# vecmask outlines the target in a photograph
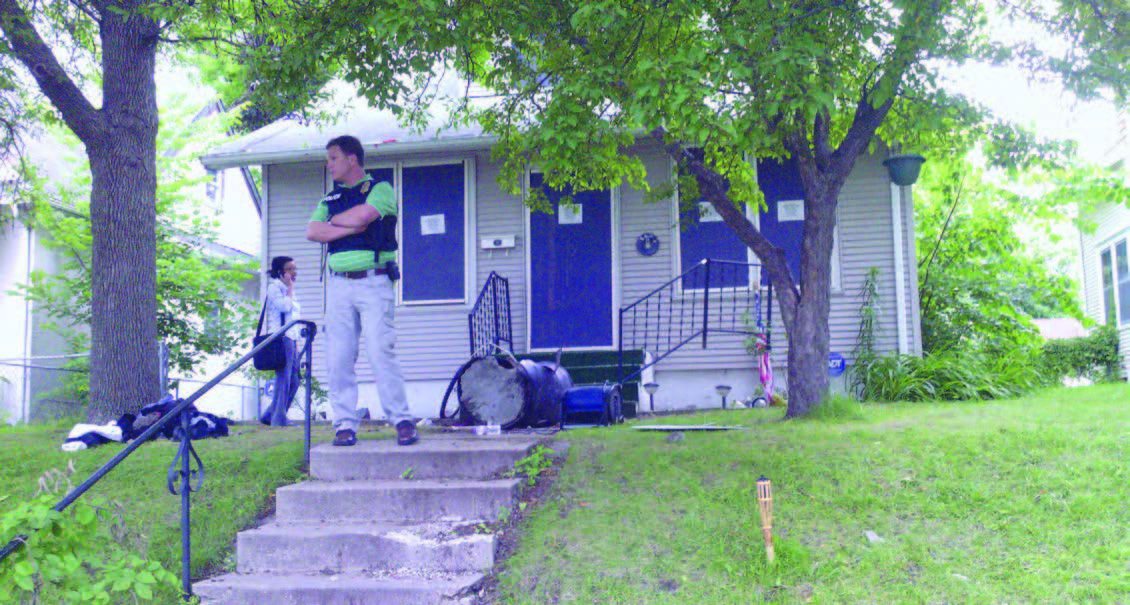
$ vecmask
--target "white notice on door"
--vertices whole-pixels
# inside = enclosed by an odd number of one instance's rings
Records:
[[[568,205],[564,204],[559,204],[558,209],[558,220],[559,224],[581,224],[583,221],[583,206],[579,204]]]
[[[804,221],[804,209],[803,200],[780,200],[777,206],[777,218],[778,222],[793,221]]]
[[[421,235],[425,236],[428,235],[445,234],[445,214],[436,214],[421,216],[420,220],[421,228]]]
[[[698,206],[699,210],[699,223],[712,222],[719,222],[723,221],[722,217],[717,213],[712,203],[708,202],[699,202]]]

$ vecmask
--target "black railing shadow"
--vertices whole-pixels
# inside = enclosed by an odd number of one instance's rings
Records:
[[[54,506],[53,511],[62,512],[113,470],[143,444],[175,420],[181,423],[183,435],[167,476],[167,485],[170,492],[181,497],[182,515],[182,588],[185,602],[192,598],[190,559],[191,552],[190,494],[203,486],[204,466],[191,443],[190,413],[195,410],[194,403],[212,388],[252,359],[255,354],[286,333],[288,329],[298,324],[303,326],[301,335],[306,340],[297,357],[302,360],[300,367],[306,388],[306,399],[304,429],[304,469],[309,470],[311,436],[312,379],[312,344],[317,331],[316,324],[307,320],[292,320],[185,399],[178,400],[174,407],[132,441],[120,452]],[[1,562],[25,543],[29,536],[21,535],[10,540],[0,551]]]

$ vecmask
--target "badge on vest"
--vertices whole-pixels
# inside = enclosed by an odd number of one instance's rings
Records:
[[[364,194],[368,193],[370,189],[371,181],[367,181],[362,184],[362,185],[360,189],[360,193]]]

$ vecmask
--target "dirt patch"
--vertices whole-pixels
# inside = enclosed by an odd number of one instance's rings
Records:
[[[542,471],[532,486],[526,483],[522,484],[521,491],[510,510],[509,515],[503,520],[479,526],[479,530],[496,534],[495,557],[495,566],[484,578],[470,588],[463,596],[472,596],[473,605],[494,605],[498,598],[498,572],[507,559],[516,551],[521,538],[522,531],[526,518],[548,500],[552,489],[569,454],[568,444],[548,442],[546,446],[555,451],[555,455],[547,457],[553,462],[551,466]],[[540,578],[527,578],[527,581],[540,582]]]

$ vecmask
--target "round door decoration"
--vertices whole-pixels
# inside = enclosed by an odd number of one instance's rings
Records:
[[[651,256],[657,253],[660,246],[660,242],[657,236],[652,233],[643,233],[637,238],[636,245],[637,251],[644,256]]]

